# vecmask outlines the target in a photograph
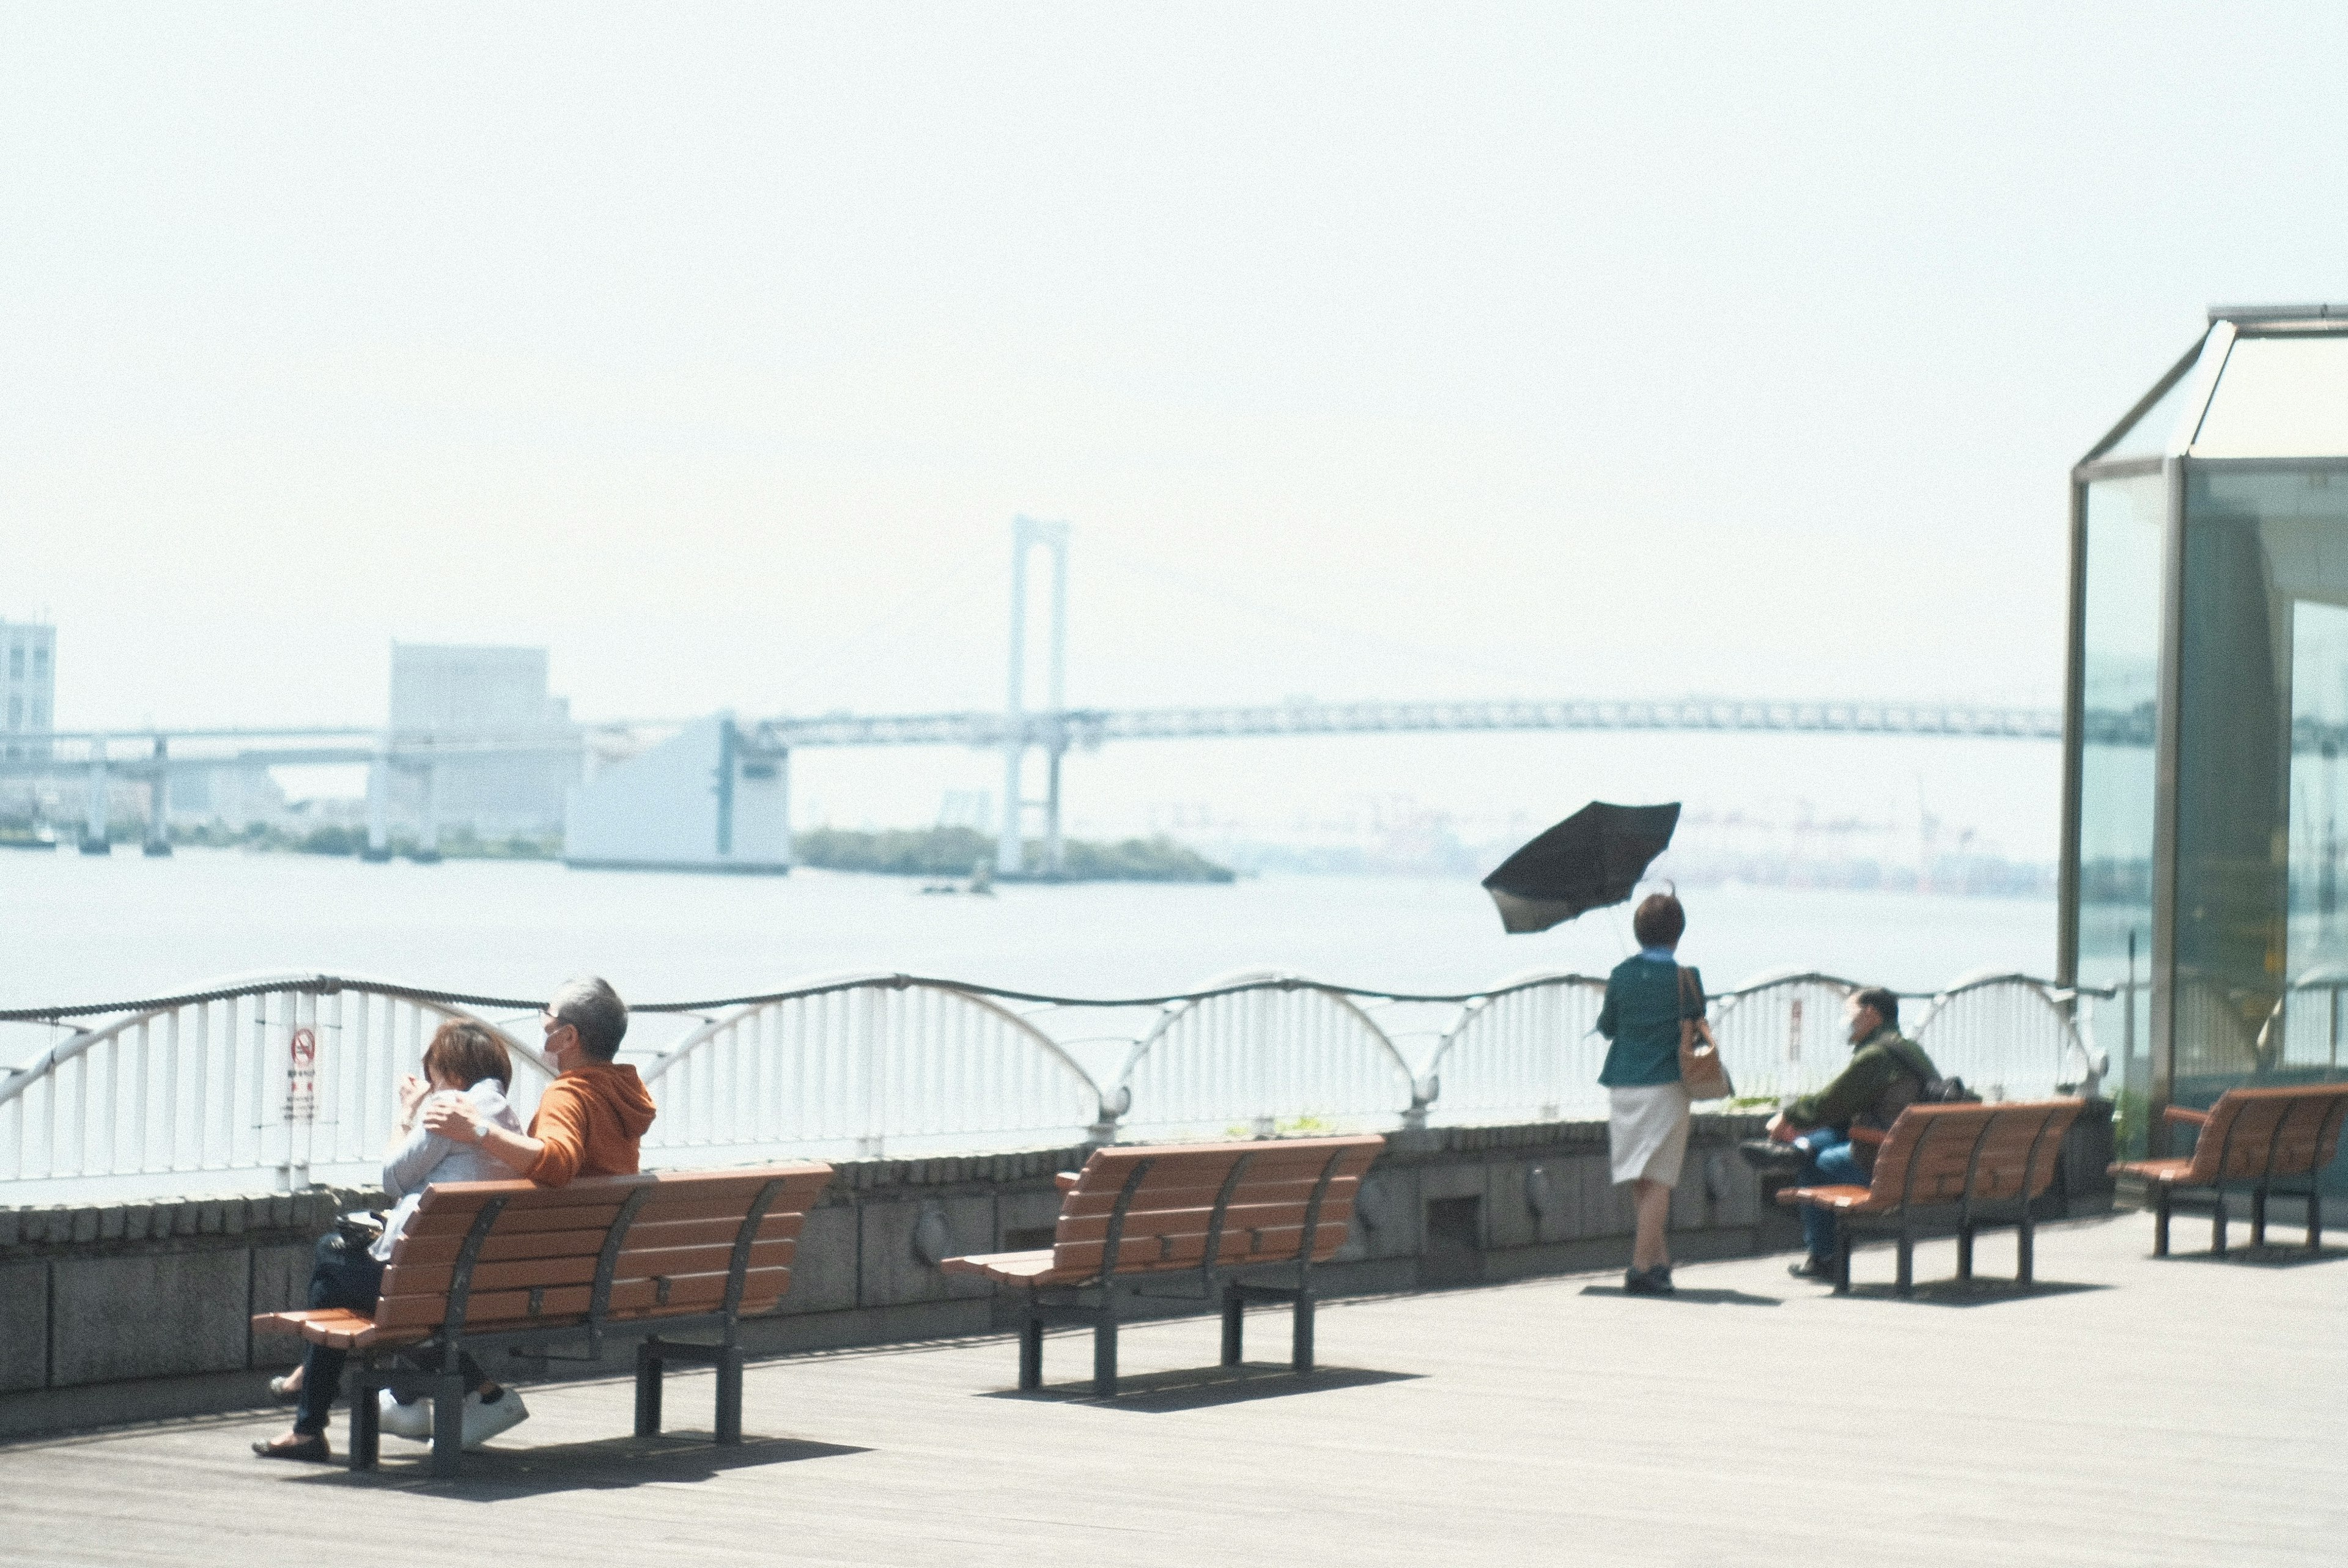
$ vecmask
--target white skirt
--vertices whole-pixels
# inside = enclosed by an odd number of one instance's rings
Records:
[[[1683,1083],[1674,1081],[1662,1084],[1611,1088],[1609,1125],[1612,1180],[1618,1184],[1642,1179],[1676,1185],[1682,1170],[1690,1129],[1690,1102]]]

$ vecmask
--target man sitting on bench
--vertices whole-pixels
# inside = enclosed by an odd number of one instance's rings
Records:
[[[542,1186],[561,1187],[576,1177],[637,1173],[641,1137],[655,1118],[655,1107],[635,1068],[613,1062],[627,1027],[627,1009],[608,981],[592,977],[567,982],[541,1013],[546,1051],[560,1073],[544,1091],[526,1134],[484,1121],[462,1100],[438,1101],[426,1112],[426,1127],[461,1144],[473,1144],[510,1170]]]
[[[1852,1140],[1853,1126],[1882,1132],[1940,1076],[1923,1049],[1898,1033],[1898,995],[1885,988],[1869,988],[1855,993],[1848,1003],[1849,1034],[1854,1054],[1844,1069],[1827,1087],[1797,1100],[1772,1117],[1766,1128],[1770,1140],[1787,1146],[1781,1157],[1788,1167],[1799,1160],[1798,1185],[1867,1184],[1872,1177],[1873,1143]],[[1835,1280],[1835,1220],[1829,1210],[1807,1204],[1802,1211],[1807,1256],[1788,1269],[1795,1276],[1827,1283]]]

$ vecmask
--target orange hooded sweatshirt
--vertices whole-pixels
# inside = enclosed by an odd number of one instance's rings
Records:
[[[591,1061],[560,1074],[544,1092],[528,1130],[530,1136],[542,1142],[545,1147],[528,1176],[541,1186],[561,1187],[578,1176],[635,1173],[639,1168],[640,1138],[654,1119],[657,1108],[633,1066]]]

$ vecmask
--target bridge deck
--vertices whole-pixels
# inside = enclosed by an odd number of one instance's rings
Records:
[[[2343,1553],[2348,1374],[2348,1253],[2310,1262],[2150,1261],[2148,1219],[2132,1214],[2041,1232],[2042,1295],[1931,1291],[1913,1304],[1888,1298],[1889,1254],[1860,1255],[1861,1296],[1840,1301],[1787,1279],[1776,1258],[1684,1267],[1676,1302],[1621,1297],[1611,1276],[1550,1280],[1332,1306],[1321,1319],[1324,1374],[1304,1385],[1265,1365],[1235,1378],[1188,1370],[1214,1353],[1212,1326],[1197,1321],[1128,1330],[1134,1394],[1105,1408],[1068,1380],[1031,1397],[1005,1393],[1015,1361],[1008,1340],[790,1358],[751,1370],[746,1448],[626,1439],[627,1386],[582,1383],[531,1392],[535,1419],[474,1459],[467,1478],[434,1484],[396,1440],[376,1476],[254,1461],[244,1446],[280,1422],[252,1416],[0,1449],[0,1558],[43,1564],[329,1563],[365,1558],[556,1564],[755,1561],[851,1564],[1350,1563],[1746,1563],[1848,1558],[1900,1563],[2334,1563]],[[669,1408],[682,1420],[706,1423],[706,1378],[673,1382]],[[1046,1374],[1073,1380],[1089,1367],[1079,1340],[1055,1338]],[[1251,1320],[1251,1351],[1268,1357],[1285,1342],[1276,1316]],[[1921,1249],[1922,1279],[1952,1267],[1947,1245]],[[2003,1235],[1983,1243],[1985,1265],[2011,1258]]]

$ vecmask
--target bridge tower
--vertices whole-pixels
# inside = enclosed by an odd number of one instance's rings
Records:
[[[996,867],[999,874],[1015,875],[1024,870],[1024,755],[1028,741],[1025,714],[1025,642],[1027,614],[1027,567],[1030,549],[1040,545],[1052,552],[1052,593],[1047,672],[1046,726],[1043,740],[1047,757],[1044,873],[1056,876],[1064,866],[1060,815],[1062,764],[1067,743],[1065,717],[1065,682],[1066,569],[1070,526],[1065,521],[1041,521],[1022,516],[1014,518],[1009,641],[1008,699],[1004,729],[1004,788]]]

